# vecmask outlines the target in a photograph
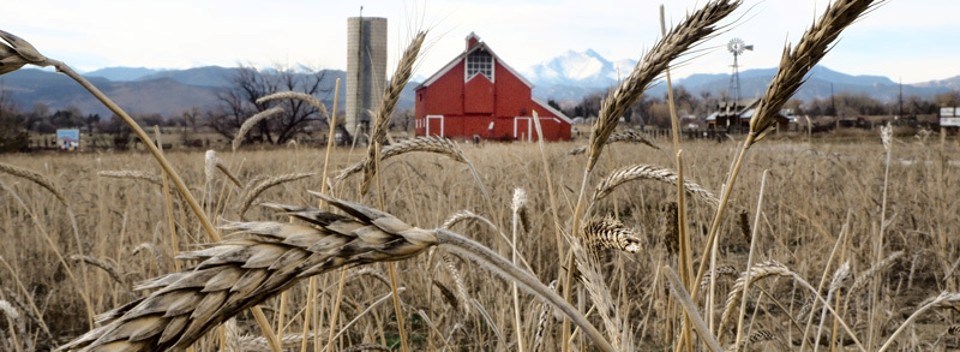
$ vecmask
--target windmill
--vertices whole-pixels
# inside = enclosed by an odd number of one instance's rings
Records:
[[[730,90],[735,96],[734,104],[739,104],[741,97],[741,90],[739,74],[738,58],[744,51],[748,50],[752,51],[754,47],[753,45],[746,45],[742,39],[738,38],[733,38],[727,43],[727,50],[733,54],[733,59],[732,72],[730,84]]]

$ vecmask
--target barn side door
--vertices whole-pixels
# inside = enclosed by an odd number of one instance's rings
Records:
[[[444,137],[444,115],[426,115],[426,127],[425,136],[437,136]]]
[[[513,136],[515,140],[528,142],[537,140],[535,136],[536,132],[532,117],[519,116],[514,118],[514,132]]]

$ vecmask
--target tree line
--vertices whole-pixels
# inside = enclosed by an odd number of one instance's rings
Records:
[[[850,117],[878,115],[899,115],[907,117],[913,116],[937,114],[940,107],[960,106],[960,91],[956,90],[935,95],[932,99],[926,99],[916,96],[906,96],[901,101],[884,102],[864,94],[840,93],[829,98],[806,101],[792,99],[784,106],[797,115],[804,115],[814,118],[823,116]],[[630,125],[649,126],[668,129],[671,123],[666,94],[662,96],[644,95],[634,104],[627,109],[623,117],[624,121]],[[690,116],[698,119],[702,119],[718,109],[719,104],[730,99],[725,93],[716,95],[706,91],[696,95],[681,86],[674,87],[674,97],[678,116],[683,117]],[[561,109],[567,116],[588,118],[597,116],[607,92],[596,92],[585,97],[575,104]],[[552,106],[561,107],[557,102],[549,101]]]
[[[163,116],[159,114],[136,114],[132,116],[143,126],[158,126],[168,128],[178,128],[185,143],[201,131],[213,132],[228,140],[232,139],[245,120],[258,113],[277,106],[283,108],[283,113],[261,122],[245,136],[246,141],[281,145],[299,136],[327,129],[328,117],[309,104],[298,100],[281,100],[260,103],[256,100],[263,96],[282,91],[295,91],[311,95],[327,103],[332,102],[332,90],[325,80],[327,73],[323,70],[306,73],[289,69],[258,70],[252,67],[241,66],[235,75],[229,78],[230,86],[217,93],[217,106],[206,111],[193,107],[173,116]],[[97,114],[85,114],[75,107],[52,109],[45,104],[39,102],[28,108],[15,105],[8,93],[0,88],[0,152],[24,151],[28,149],[30,134],[53,134],[58,128],[76,128],[87,134],[109,134],[114,147],[123,148],[130,139],[130,129],[114,116],[101,116]]]

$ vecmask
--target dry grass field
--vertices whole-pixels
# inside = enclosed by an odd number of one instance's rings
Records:
[[[732,195],[729,215],[723,220],[716,259],[717,279],[708,321],[714,331],[727,330],[724,346],[732,343],[736,319],[717,326],[737,276],[746,269],[751,235],[755,230],[754,269],[774,260],[815,286],[865,345],[871,320],[876,323],[875,349],[916,310],[942,291],[958,292],[957,279],[960,171],[955,143],[902,138],[893,140],[886,197],[884,201],[885,150],[878,138],[855,144],[768,142],[755,148]],[[11,351],[47,350],[90,329],[91,312],[102,313],[145,294],[132,288],[140,282],[197,262],[174,260],[175,251],[189,251],[209,242],[195,218],[175,195],[169,218],[162,186],[142,178],[110,178],[104,171],[137,171],[159,181],[160,171],[148,154],[7,155],[2,162],[40,172],[63,194],[65,205],[51,192],[23,178],[0,175],[0,257],[0,293],[6,318],[0,321],[0,349]],[[510,258],[510,238],[516,235],[518,256],[544,284],[562,278],[563,266],[546,178],[551,177],[561,222],[570,222],[586,155],[569,156],[573,143],[552,143],[541,153],[536,144],[462,145],[489,193],[489,205],[466,165],[435,154],[413,153],[393,157],[382,164],[383,209],[409,224],[426,229],[438,227],[460,211],[468,210],[488,218],[497,229],[480,222],[463,221],[450,228]],[[473,263],[432,248],[428,253],[395,263],[406,332],[411,349],[461,351],[519,350],[518,335],[526,350],[559,350],[561,321],[533,295],[519,293],[519,328],[509,284]],[[593,216],[613,216],[631,230],[641,248],[635,253],[601,249],[597,262],[615,308],[639,350],[673,350],[681,313],[669,290],[662,266],[676,267],[676,187],[657,180],[642,180],[623,184],[589,210]],[[399,337],[385,264],[370,264],[318,276],[313,327],[307,335],[309,351],[326,347],[335,312],[333,349],[398,347]],[[752,280],[744,315],[746,333],[754,350],[798,349],[809,322],[809,341],[821,329],[820,348],[857,348],[830,313],[810,308],[813,296],[789,277],[774,275]],[[246,186],[268,177],[305,173],[314,174],[267,189],[252,201],[317,206],[321,201],[306,191],[321,190],[324,149],[289,149],[268,151],[220,152],[221,164]],[[288,217],[255,205],[240,216],[244,191],[215,169],[208,179],[203,153],[169,153],[168,157],[219,225],[243,219],[288,221]],[[895,339],[898,350],[950,350],[958,347],[956,307],[950,303],[921,315]],[[734,143],[692,142],[684,144],[684,177],[717,194],[738,148]],[[273,327],[282,330],[289,350],[300,350],[308,285],[305,280],[291,288],[283,299],[269,298],[262,306]],[[616,168],[640,164],[670,167],[673,151],[657,151],[641,144],[611,144],[587,184],[591,188]],[[249,312],[244,313],[194,346],[199,351],[218,350],[224,338],[227,350],[270,350]],[[716,206],[692,196],[687,198],[688,230],[698,257]],[[379,203],[377,187],[363,198],[358,193],[359,176],[335,185],[334,196],[370,205]],[[363,158],[363,152],[337,148],[331,155],[331,174]],[[524,189],[527,199],[519,226],[512,226],[512,204],[516,188]],[[603,325],[581,285],[574,295],[593,325]],[[883,226],[884,239],[880,262],[873,245]],[[591,350],[592,342],[574,334],[574,345]],[[340,275],[345,275],[340,306],[336,305]],[[763,170],[770,170],[764,188],[760,190]],[[543,169],[542,154],[550,164],[549,174]],[[760,191],[765,198],[756,214]]]
[[[390,116],[427,35],[421,31],[405,50],[369,129],[369,147],[346,149],[237,150],[245,132],[270,109],[247,120],[234,140],[233,151],[163,154],[132,118],[64,63],[44,57],[28,42],[0,30],[0,74],[28,64],[55,67],[100,99],[132,128],[151,154],[12,155],[0,161],[0,348],[7,352],[58,349],[62,351],[437,351],[713,351],[772,350],[829,351],[955,350],[960,348],[960,290],[957,286],[960,147],[929,135],[896,134],[889,125],[854,143],[841,144],[777,135],[776,115],[845,28],[877,4],[870,0],[836,0],[782,57],[779,69],[749,122],[749,132],[738,141],[647,141],[641,133],[617,130],[617,121],[655,79],[693,46],[724,27],[719,24],[741,4],[739,0],[713,0],[665,34],[602,103],[588,140],[568,143],[458,145],[437,136],[388,143]],[[260,100],[298,98],[327,111],[315,98],[278,92]]]

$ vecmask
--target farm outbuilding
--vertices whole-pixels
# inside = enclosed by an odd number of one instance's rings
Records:
[[[434,135],[456,139],[537,140],[533,114],[534,110],[538,115],[543,132],[543,139],[548,141],[567,140],[571,139],[571,120],[561,112],[531,95],[532,84],[499,57],[476,34],[472,33],[466,37],[466,50],[415,89],[415,130],[417,136]]]

